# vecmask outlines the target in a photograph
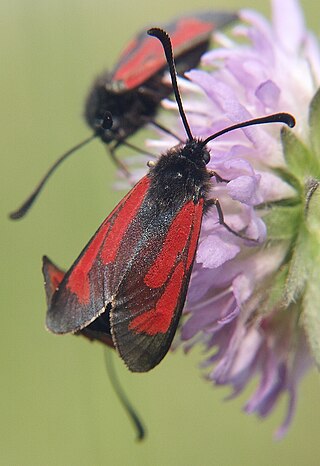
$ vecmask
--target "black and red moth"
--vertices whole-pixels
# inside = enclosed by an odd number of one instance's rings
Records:
[[[170,39],[165,31],[155,28],[148,31],[150,35],[159,39],[163,46],[170,71],[173,88],[188,138],[185,144],[179,144],[162,155],[149,171],[133,188],[115,208],[102,224],[69,270],[65,275],[45,257],[44,262],[44,271],[48,304],[46,324],[48,329],[56,334],[81,333],[92,339],[97,339],[109,345],[111,341],[130,371],[145,372],[156,366],[168,352],[178,324],[185,301],[200,232],[203,213],[213,204],[217,205],[220,221],[229,231],[234,231],[224,223],[221,209],[217,200],[209,199],[210,179],[216,174],[206,168],[211,156],[206,146],[209,141],[231,130],[259,123],[281,122],[293,126],[295,121],[291,115],[282,113],[237,124],[211,136],[203,141],[193,137],[184,112],[178,89]]]
[[[162,79],[166,68],[166,61],[160,45],[145,34],[145,30],[142,31],[128,45],[121,55],[112,72],[105,71],[95,81],[90,91],[86,102],[85,113],[85,118],[88,124],[102,141],[108,144],[113,143],[116,148],[129,137],[148,122],[154,118],[160,102],[172,92],[172,87]],[[182,74],[186,71],[197,66],[204,52],[208,49],[213,31],[224,28],[237,19],[236,13],[209,11],[180,17],[164,27],[170,35],[175,55],[176,65],[178,74]],[[105,116],[109,111],[112,116],[112,126],[103,124]]]
[[[71,148],[56,161],[23,204],[9,215],[14,220],[22,218],[28,211],[52,174],[63,161],[76,151],[97,137],[107,144],[112,159],[127,176],[129,171],[115,156],[115,149],[122,144],[135,148],[126,142],[127,138],[149,122],[157,123],[153,120],[161,101],[172,92],[172,87],[163,81],[166,62],[160,46],[142,31],[129,44],[121,55],[112,72],[105,71],[95,81],[86,100],[85,111],[85,118],[88,124],[93,130],[93,135]],[[182,74],[198,64],[202,55],[208,48],[213,31],[225,27],[237,19],[237,15],[230,12],[224,12],[211,11],[181,17],[170,23],[167,28],[171,36],[175,52],[178,72]]]

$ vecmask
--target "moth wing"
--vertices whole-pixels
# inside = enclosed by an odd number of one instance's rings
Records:
[[[168,351],[176,331],[181,314],[184,305],[199,236],[203,211],[203,199],[195,205],[192,200],[186,203],[173,219],[164,239],[160,241],[157,233],[143,244],[126,275],[123,279],[114,298],[110,315],[111,331],[114,343],[121,357],[132,372],[144,372],[150,370],[160,362]],[[152,233],[152,224],[149,229]]]
[[[103,313],[111,300],[114,290],[110,289],[106,290],[104,286],[104,276],[112,265],[112,259],[122,240],[122,237],[132,221],[146,194],[149,184],[149,179],[146,175],[140,181],[115,208],[102,224],[81,253],[70,269],[65,275],[52,294],[48,308],[46,320],[47,328],[54,333],[62,334],[71,332],[75,333],[87,326]],[[105,261],[107,250],[109,262]]]
[[[234,21],[237,17],[234,13],[228,12],[211,12],[200,13],[189,16],[183,16],[176,20],[165,26],[165,30],[170,34],[176,62],[179,73],[186,71],[197,64],[208,45],[211,35],[214,30],[222,28]],[[152,38],[146,35],[146,31],[142,31],[133,41],[132,40],[122,54],[112,74],[112,80],[121,82],[123,91],[135,88],[144,83],[166,66],[166,60],[161,45]],[[183,59],[183,65],[179,63],[180,57],[191,50],[196,48],[202,44],[206,44],[205,48],[199,52],[197,59],[189,64],[187,59]]]
[[[54,264],[47,256],[43,256],[43,265],[42,270],[44,278],[44,282],[46,294],[46,299],[48,307],[51,302],[53,295],[59,286],[65,275],[65,271]]]
[[[110,331],[109,319],[107,313],[105,313],[100,316],[87,327],[79,331],[77,334],[84,336],[92,341],[97,340],[108,346],[114,347],[111,336]],[[45,281],[45,288],[48,307],[50,305],[52,297],[57,288],[61,282],[66,272],[57,266],[45,255],[43,258],[43,267],[42,269]]]

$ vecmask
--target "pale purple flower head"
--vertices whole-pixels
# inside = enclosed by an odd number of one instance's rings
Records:
[[[179,340],[187,351],[195,344],[203,344],[208,355],[202,365],[206,368],[207,378],[217,385],[231,385],[233,397],[240,393],[252,378],[258,376],[257,387],[245,406],[245,411],[264,417],[272,411],[281,395],[288,394],[287,414],[276,434],[278,439],[286,433],[294,412],[299,381],[316,360],[319,365],[320,343],[313,333],[315,309],[319,275],[314,262],[320,263],[320,212],[313,202],[320,177],[320,143],[317,139],[320,122],[320,97],[314,97],[320,84],[320,52],[314,36],[305,29],[302,12],[296,0],[273,0],[271,24],[257,12],[246,10],[240,12],[240,21],[227,36],[219,32],[215,37],[218,47],[207,53],[202,60],[205,70],[199,69],[186,73],[189,81],[179,80],[185,109],[194,136],[204,138],[232,124],[277,112],[289,112],[295,116],[297,123],[294,130],[283,130],[276,124],[233,131],[211,142],[211,161],[208,166],[227,182],[218,182],[213,178],[212,197],[220,199],[226,223],[235,230],[245,232],[245,236],[256,239],[256,243],[244,240],[229,232],[219,224],[217,213],[213,207],[204,218]],[[165,100],[164,105],[171,113],[168,126],[185,136],[174,102]],[[162,152],[177,143],[172,137],[165,136],[159,141],[149,141],[149,145]]]

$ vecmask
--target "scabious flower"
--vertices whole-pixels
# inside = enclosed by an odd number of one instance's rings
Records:
[[[212,197],[220,199],[226,223],[257,241],[254,243],[241,239],[219,225],[217,213],[213,207],[204,218],[179,340],[188,351],[195,343],[204,345],[207,355],[203,365],[207,370],[207,378],[217,385],[231,385],[233,397],[239,394],[253,378],[258,376],[258,386],[244,408],[246,412],[265,417],[272,411],[281,395],[288,395],[287,414],[275,437],[280,438],[286,433],[295,409],[299,381],[312,366],[320,363],[320,209],[318,184],[320,179],[320,79],[320,52],[314,36],[306,30],[299,4],[294,0],[272,0],[272,23],[254,11],[244,10],[240,12],[240,21],[227,36],[220,33],[215,37],[219,46],[202,57],[203,69],[193,70],[187,74],[188,82],[180,81],[185,106],[194,136],[204,138],[234,123],[281,111],[292,113],[298,122],[292,131],[275,124],[248,128],[228,133],[210,144],[212,158],[208,166],[227,182],[213,180]],[[166,136],[152,145],[163,150],[175,144],[174,140]],[[174,113],[175,103],[165,102],[165,106]],[[176,129],[183,131],[179,122]]]

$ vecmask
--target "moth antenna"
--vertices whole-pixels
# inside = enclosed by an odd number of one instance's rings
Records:
[[[64,160],[79,149],[94,139],[97,135],[95,134],[76,145],[70,149],[59,158],[51,167],[31,194],[26,200],[18,209],[14,211],[9,214],[10,219],[15,220],[19,219],[25,216],[42,190],[48,180],[53,173]]]
[[[174,61],[173,52],[171,41],[169,36],[166,31],[159,28],[152,28],[147,31],[148,35],[155,37],[160,41],[163,47],[170,73],[171,77],[172,85],[181,118],[186,132],[189,140],[190,141],[194,139],[188,122],[183,107],[176,76],[177,76],[176,69]]]
[[[116,374],[110,349],[105,349],[104,353],[107,372],[112,386],[120,402],[125,410],[127,414],[134,426],[137,433],[137,440],[139,441],[143,440],[146,434],[145,429],[138,415],[133,407],[129,401],[122,387]]]
[[[9,214],[10,219],[15,220],[19,219],[25,216],[42,190],[49,178],[63,161],[79,149],[86,145],[90,142],[95,138],[99,136],[101,130],[109,129],[113,126],[113,121],[111,112],[106,111],[97,126],[96,131],[93,135],[74,146],[62,155],[58,159],[51,167],[31,194],[22,205],[18,209],[14,211]]]
[[[295,119],[291,114],[282,112],[273,114],[263,117],[257,118],[236,124],[228,127],[208,137],[208,138],[201,142],[202,147],[206,146],[208,142],[222,135],[234,130],[250,126],[263,124],[274,123],[282,123],[287,125],[291,128],[295,126]]]

